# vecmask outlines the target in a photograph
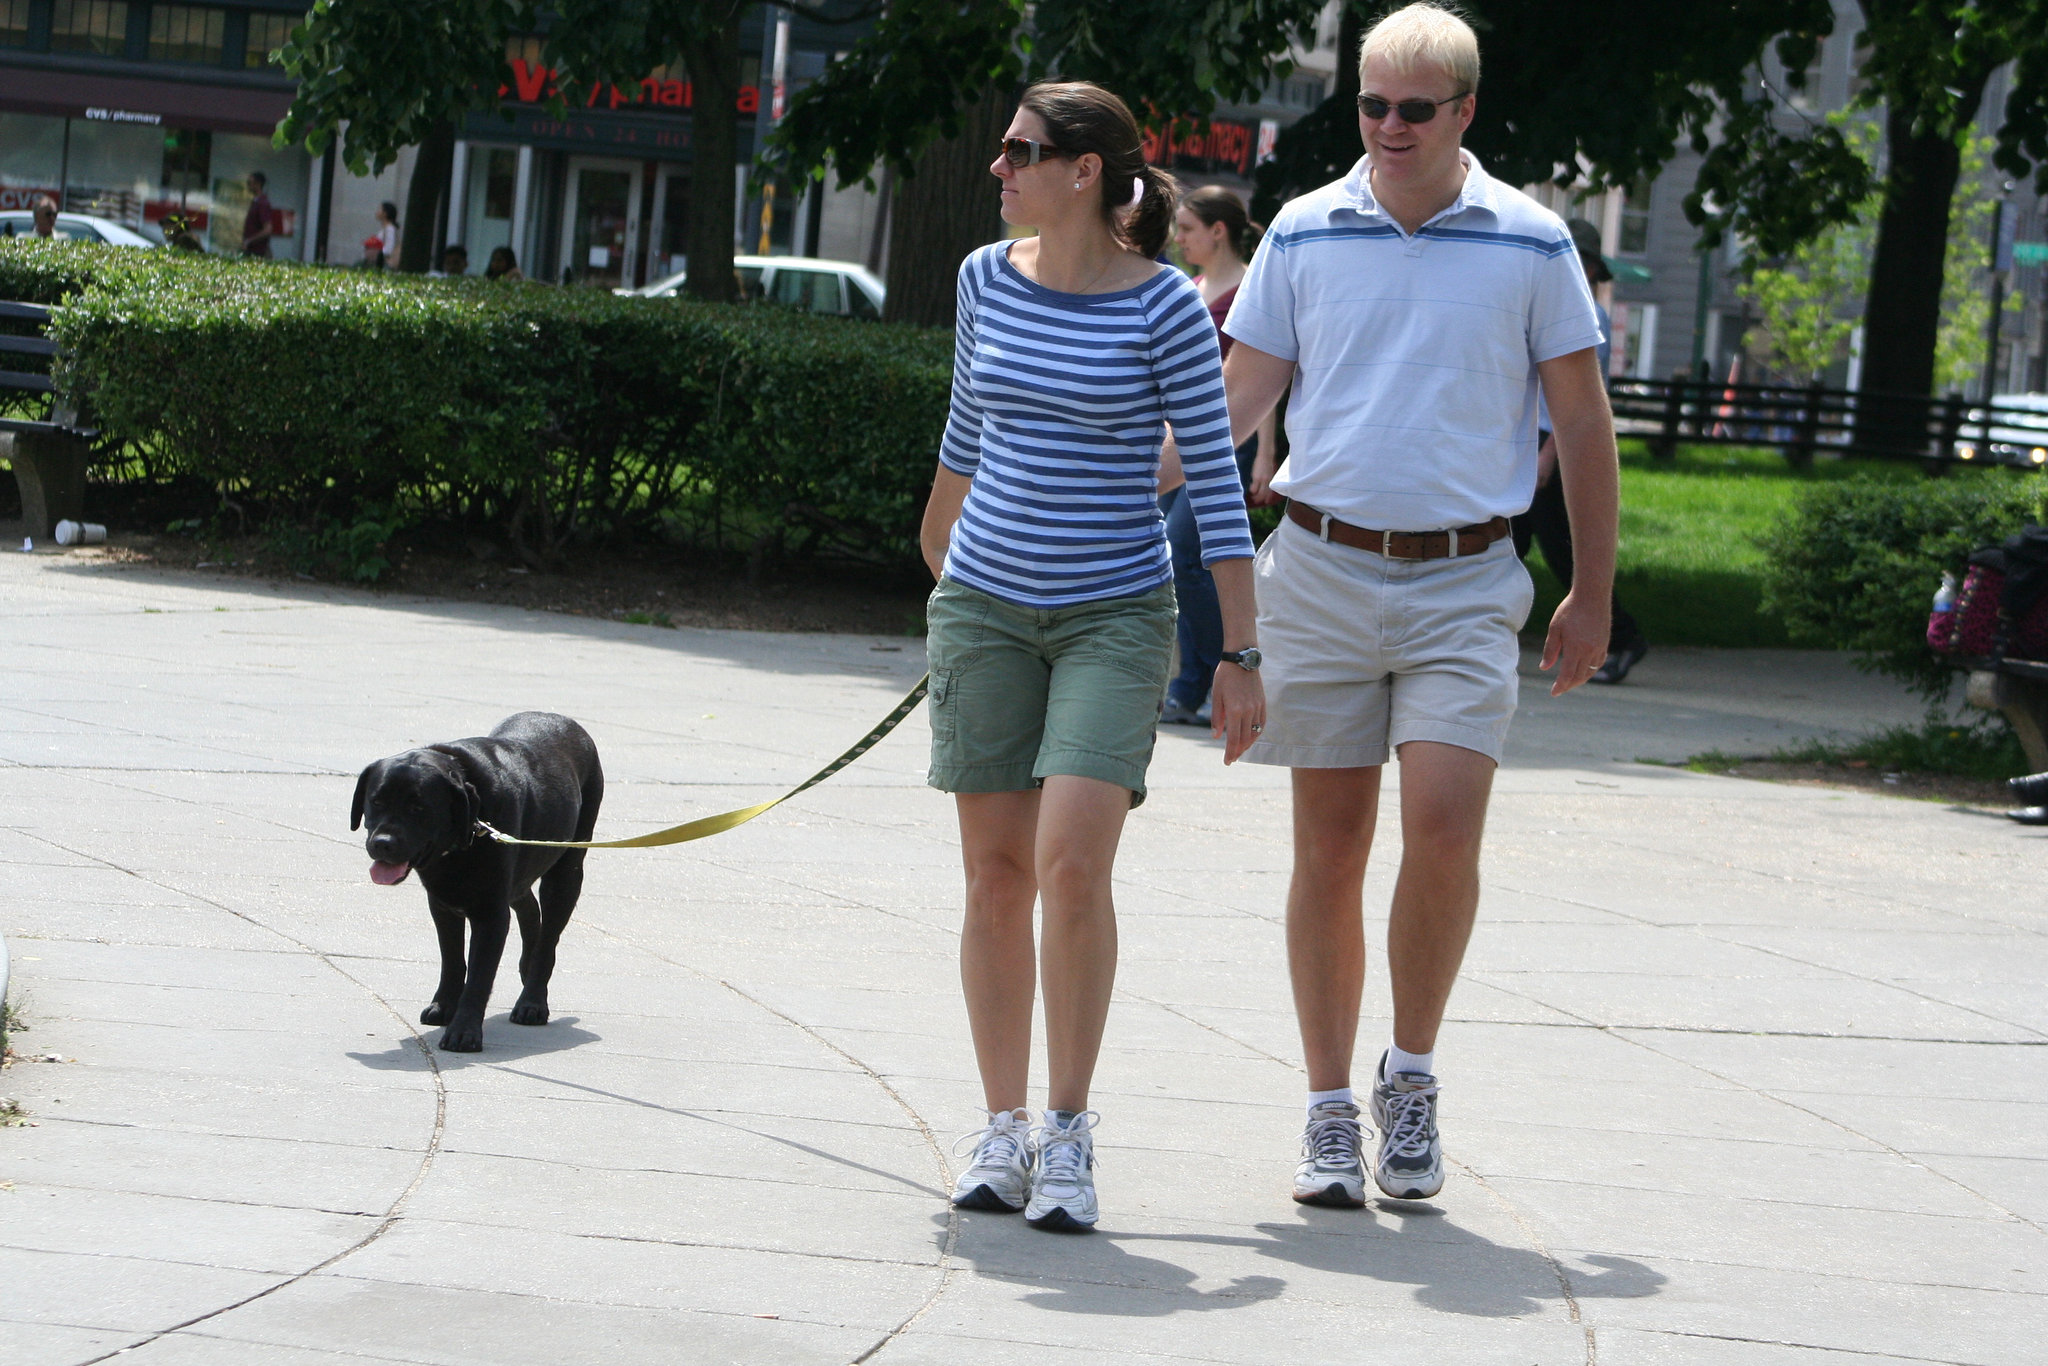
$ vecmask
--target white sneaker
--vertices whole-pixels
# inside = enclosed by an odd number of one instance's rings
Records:
[[[988,1124],[980,1131],[965,1136],[955,1146],[955,1153],[970,1140],[975,1144],[972,1160],[956,1181],[951,1204],[961,1208],[1010,1213],[1022,1208],[1028,1196],[1032,1169],[1029,1119],[1011,1111],[991,1112]]]
[[[1390,1198],[1411,1200],[1428,1199],[1438,1195],[1444,1183],[1443,1159],[1437,1121],[1438,1082],[1434,1075],[1416,1072],[1402,1072],[1386,1077],[1384,1054],[1376,1072],[1371,1104],[1372,1116],[1382,1134],[1374,1173],[1380,1189]]]
[[[1357,1105],[1341,1101],[1327,1101],[1312,1107],[1301,1141],[1302,1157],[1295,1174],[1293,1197],[1299,1203],[1340,1208],[1360,1208],[1364,1203],[1365,1175],[1361,1153],[1363,1140]]]
[[[1042,1230],[1068,1232],[1092,1232],[1099,1216],[1093,1173],[1092,1131],[1101,1118],[1094,1110],[1075,1113],[1047,1110],[1044,1122],[1032,1133],[1033,1167],[1025,1215],[1027,1222]]]

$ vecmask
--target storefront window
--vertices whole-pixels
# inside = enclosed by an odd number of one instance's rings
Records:
[[[210,165],[212,213],[205,236],[209,251],[231,254],[241,251],[245,221],[252,198],[247,182],[250,171],[262,171],[268,180],[264,190],[272,207],[270,255],[277,258],[300,259],[303,247],[299,232],[307,200],[309,162],[302,150],[274,148],[268,137],[215,132],[212,137]]]
[[[157,194],[144,206],[145,233],[160,234],[165,216],[175,213],[182,217],[193,232],[203,237],[208,227],[210,199],[208,192],[213,134],[209,130],[165,129],[160,154]]]
[[[25,47],[29,40],[29,15],[31,0],[0,0],[0,47]]]
[[[159,4],[151,7],[150,20],[149,59],[157,61],[218,65],[224,56],[225,12],[218,9]]]
[[[252,13],[247,18],[247,37],[244,60],[246,68],[257,69],[271,64],[270,54],[286,42],[294,25],[300,21],[300,15]]]
[[[145,206],[154,194],[154,180],[161,163],[164,129],[154,126],[75,120],[71,124],[66,206],[69,211],[99,216],[137,228],[145,222]]]
[[[58,196],[64,122],[61,118],[0,112],[0,210],[27,210],[40,195]]]
[[[125,56],[129,6],[123,0],[55,0],[52,9],[50,49],[55,52],[82,52],[115,57]]]

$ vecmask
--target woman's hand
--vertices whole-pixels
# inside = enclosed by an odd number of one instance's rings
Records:
[[[1234,763],[1258,738],[1264,726],[1266,709],[1262,683],[1257,672],[1226,661],[1217,665],[1211,692],[1212,738],[1225,738],[1224,764]]]

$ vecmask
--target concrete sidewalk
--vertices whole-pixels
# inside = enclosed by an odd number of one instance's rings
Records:
[[[856,738],[921,672],[918,641],[657,630],[505,609],[120,570],[77,557],[0,555],[0,926],[12,943],[23,1056],[0,1083],[38,1122],[0,1134],[0,1363],[350,1363],[1539,1363],[2037,1362],[2048,1324],[2048,948],[2042,835],[1941,805],[1713,778],[1637,764],[1915,718],[1917,705],[1830,655],[1656,652],[1626,687],[1549,700],[1533,677],[1494,807],[1481,926],[1440,1048],[1451,1181],[1440,1200],[1336,1213],[1287,1200],[1303,1091],[1280,933],[1289,846],[1284,773],[1222,766],[1206,738],[1168,732],[1120,860],[1121,978],[1100,1073],[1102,1233],[1067,1239],[944,1206],[955,1135],[974,1126],[978,1096],[956,977],[959,874],[949,802],[925,788],[922,712],[850,772],[737,832],[676,850],[595,854],[542,1029],[510,1026],[510,955],[480,1055],[423,1049],[415,1022],[433,981],[434,942],[418,886],[374,887],[346,816],[355,773],[367,760],[537,707],[575,714],[599,740],[610,781],[601,833],[629,833],[759,799]],[[1362,1049],[1384,1042],[1385,987],[1375,951]],[[1367,904],[1383,911],[1400,840],[1384,829]]]

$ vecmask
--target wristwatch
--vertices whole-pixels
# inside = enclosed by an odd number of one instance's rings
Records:
[[[1262,654],[1258,646],[1250,646],[1240,651],[1222,651],[1219,656],[1222,661],[1236,664],[1241,668],[1249,672],[1256,672],[1261,668]]]

